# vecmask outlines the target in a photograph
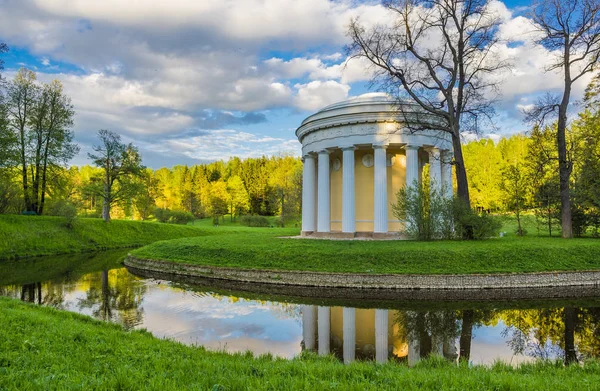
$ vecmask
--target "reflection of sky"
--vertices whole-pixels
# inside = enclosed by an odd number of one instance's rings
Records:
[[[302,326],[299,305],[242,299],[231,296],[222,296],[204,292],[194,292],[172,286],[167,282],[163,281],[124,278],[127,274],[123,268],[122,282],[132,285],[128,288],[145,287],[137,290],[144,295],[138,310],[142,315],[140,322],[135,323],[137,328],[145,328],[159,338],[169,338],[188,344],[201,345],[211,349],[233,352],[251,351],[256,354],[270,353],[274,355],[289,358],[297,355],[301,352]],[[490,364],[499,360],[514,364],[533,359],[525,355],[514,354],[508,342],[512,335],[502,335],[507,326],[500,320],[496,326],[483,326],[474,328],[471,349],[471,361],[475,364]],[[53,281],[49,284],[42,283],[44,298],[48,295],[49,286],[62,294],[62,308],[92,316],[100,307],[99,299],[88,301],[87,307],[81,304],[87,299],[92,280],[96,290],[101,289],[99,285],[100,273],[92,273],[81,277],[75,281]],[[15,298],[20,297],[21,286],[13,286],[6,293]],[[357,324],[357,328],[366,327],[374,328],[374,321],[366,325]],[[341,330],[342,326],[331,323],[332,330]],[[113,314],[119,313],[118,309],[112,309]],[[533,340],[533,335],[528,335],[529,342]]]
[[[264,303],[248,300],[232,301],[230,297],[218,297],[207,295],[199,295],[181,290],[168,288],[154,284],[149,284],[143,303],[145,315],[143,322],[140,326],[150,331],[156,336],[172,338],[185,343],[202,345],[208,348],[236,352],[250,350],[256,354],[269,353],[284,357],[293,357],[301,352],[302,326],[293,315],[286,312],[274,303]]]
[[[475,364],[490,364],[500,360],[507,363],[516,364],[523,362],[532,361],[530,357],[514,354],[507,342],[507,337],[502,336],[502,332],[507,328],[500,320],[496,326],[482,326],[473,329],[472,337],[471,354],[470,361]]]

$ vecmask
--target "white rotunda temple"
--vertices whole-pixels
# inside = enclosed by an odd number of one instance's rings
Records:
[[[302,235],[351,238],[359,236],[385,237],[397,235],[405,225],[394,217],[390,205],[395,202],[397,192],[405,186],[421,181],[423,167],[429,163],[431,185],[452,195],[452,167],[449,163],[452,156],[452,143],[448,134],[434,130],[428,131],[411,132],[399,122],[397,103],[386,94],[370,93],[328,106],[305,119],[296,131],[296,135],[301,143],[304,166],[303,171],[303,182]]]

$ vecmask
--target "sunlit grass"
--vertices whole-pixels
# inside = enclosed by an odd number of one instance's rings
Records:
[[[183,263],[256,269],[299,270],[334,272],[389,273],[417,274],[525,272],[569,270],[600,270],[600,240],[590,239],[579,239],[565,240],[558,238],[528,236],[496,238],[482,241],[443,241],[427,242],[405,241],[343,241],[281,238],[282,234],[288,230],[254,229],[248,232],[224,234],[157,242],[132,251],[133,255],[142,258],[167,260]]]
[[[203,230],[193,227],[149,222],[118,220],[114,220],[108,224],[100,219],[82,218],[76,220],[72,229],[65,226],[64,219],[59,217],[37,216],[0,215],[0,259],[14,258],[27,256],[82,252],[114,248],[139,246],[160,240],[202,235],[207,233]]]

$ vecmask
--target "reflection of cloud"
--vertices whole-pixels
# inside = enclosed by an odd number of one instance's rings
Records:
[[[202,345],[211,349],[239,352],[251,350],[257,354],[270,352],[278,356],[292,357],[300,353],[300,344],[303,332],[293,316],[283,316],[278,305],[245,300],[232,301],[227,297],[219,298],[207,295],[199,296],[184,291],[167,289],[155,285],[150,287],[144,301],[145,319],[140,327],[144,327],[157,336],[171,338],[186,343]]]
[[[502,361],[511,364],[516,364],[534,361],[531,357],[515,354],[508,345],[505,337],[501,336],[505,326],[501,321],[495,326],[482,326],[473,330],[473,338],[471,346],[471,354],[470,359],[475,364],[483,364],[487,365],[492,364],[497,361]]]

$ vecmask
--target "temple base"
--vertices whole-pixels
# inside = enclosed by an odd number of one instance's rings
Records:
[[[405,235],[397,232],[375,233],[377,232],[358,232],[350,233],[338,231],[325,232],[307,231],[302,231],[300,236],[305,238],[326,239],[351,240],[353,239],[372,240],[405,240],[409,238]]]

